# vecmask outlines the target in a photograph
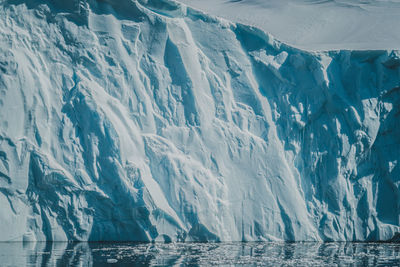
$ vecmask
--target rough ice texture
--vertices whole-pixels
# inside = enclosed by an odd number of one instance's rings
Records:
[[[396,51],[345,51],[309,53],[282,44],[258,29],[215,18],[168,0],[61,1],[7,0],[0,3],[0,227],[0,240],[99,240],[184,241],[317,240],[383,240],[392,238],[399,231],[400,195],[400,53]]]

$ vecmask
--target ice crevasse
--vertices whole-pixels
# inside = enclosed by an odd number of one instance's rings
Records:
[[[341,51],[307,52],[285,45],[261,30],[210,16],[170,0],[98,0],[76,1],[47,0],[1,0],[0,7],[0,227],[0,241],[126,240],[137,241],[226,241],[296,240],[319,241],[342,240],[388,240],[400,232],[400,51]]]

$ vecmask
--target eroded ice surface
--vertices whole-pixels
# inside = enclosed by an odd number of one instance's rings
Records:
[[[388,240],[399,231],[400,89],[400,53],[396,51],[346,51],[310,53],[286,46],[260,30],[211,17],[177,3],[165,0],[133,1],[33,1],[7,0],[0,3],[0,228],[0,240],[125,240],[194,241],[221,240],[225,241],[278,240]]]

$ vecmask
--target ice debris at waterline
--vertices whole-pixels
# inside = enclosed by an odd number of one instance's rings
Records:
[[[157,242],[153,243],[105,242],[0,242],[0,261],[3,266],[112,266],[155,266],[159,267],[182,266],[241,266],[245,267],[252,266],[283,266],[288,267],[321,266],[325,267],[336,266],[394,266],[398,267],[400,259],[400,243],[332,242],[236,242],[203,242],[167,243]]]
[[[0,227],[0,240],[30,241],[39,240],[225,241],[280,240],[387,240],[399,233],[400,135],[400,53],[396,51],[340,51],[311,53],[292,48],[257,29],[209,16],[172,1],[163,0],[65,1],[3,0],[0,5]]]

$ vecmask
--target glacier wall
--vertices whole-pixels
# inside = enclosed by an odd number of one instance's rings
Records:
[[[169,0],[90,0],[84,1],[38,0],[3,0],[0,4],[0,213],[0,240],[29,241],[39,240],[234,241],[269,240],[387,240],[400,231],[400,165],[400,51],[354,51],[306,52],[289,47],[257,29],[212,17]]]

